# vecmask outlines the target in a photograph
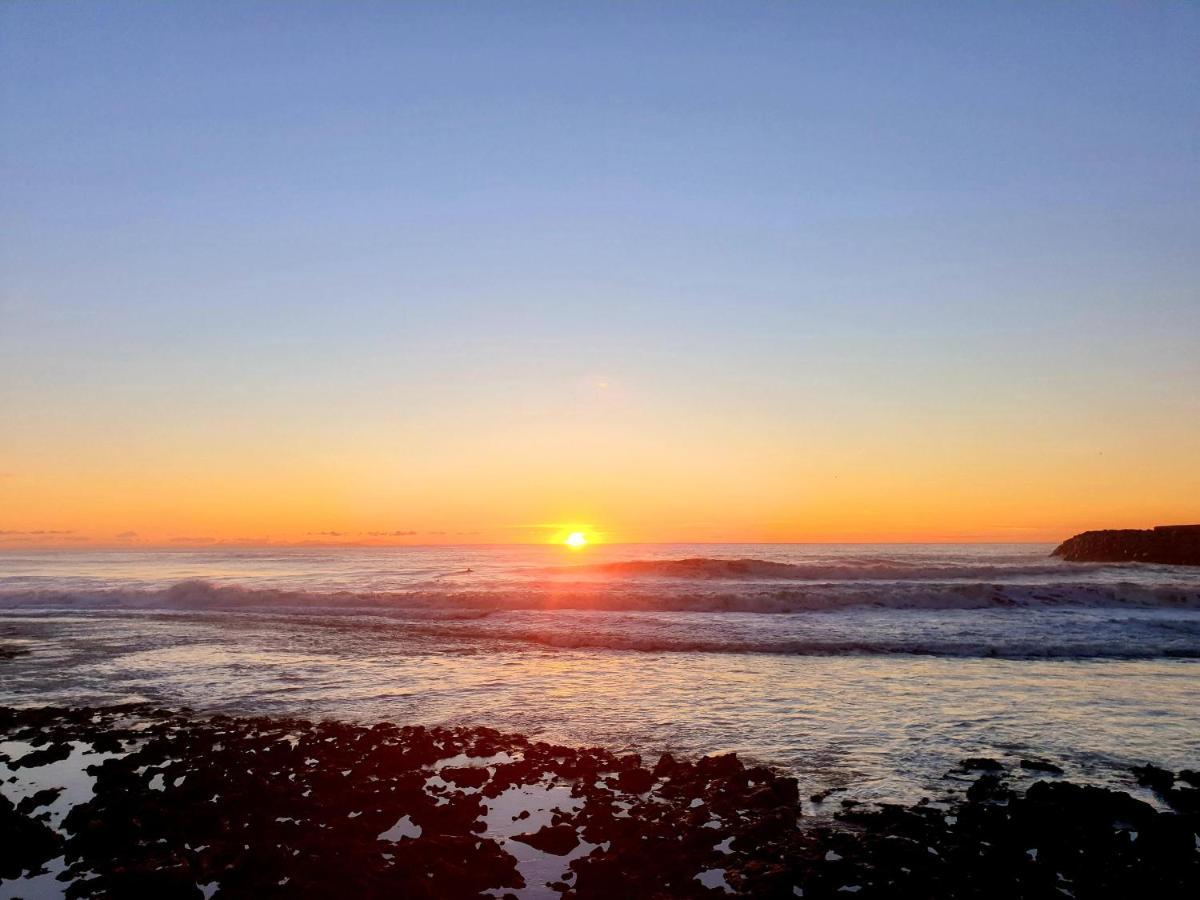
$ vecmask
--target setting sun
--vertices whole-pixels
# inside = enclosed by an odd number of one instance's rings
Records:
[[[0,897],[157,896],[159,891],[319,900],[352,883],[355,896],[812,897],[1200,897],[1200,252],[1200,90],[1200,3],[823,2],[407,3],[0,0],[0,173],[0,294],[0,836]]]

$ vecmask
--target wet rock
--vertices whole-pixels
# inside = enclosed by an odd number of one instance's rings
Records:
[[[1177,812],[1200,817],[1200,789],[1194,788],[1174,788],[1165,792],[1164,796],[1170,806]]]
[[[1153,765],[1132,767],[1131,771],[1135,776],[1139,785],[1147,787],[1160,793],[1165,793],[1174,785],[1175,777],[1172,772]]]
[[[798,784],[794,778],[778,777],[752,790],[743,797],[743,805],[749,809],[770,809],[781,807],[799,808],[799,795]]]
[[[0,879],[14,879],[20,877],[22,873],[36,871],[41,865],[59,854],[62,841],[61,837],[43,823],[29,817],[25,812],[19,811],[8,798],[0,795],[0,867]]]
[[[478,788],[483,786],[489,778],[489,771],[483,767],[472,767],[450,768],[442,768],[439,773],[445,781],[454,783],[460,787]]]
[[[97,745],[107,734],[131,750],[94,766],[95,796],[66,815],[66,842],[36,819],[40,805],[0,808],[0,862],[9,867],[9,846],[19,847],[24,872],[62,854],[70,897],[195,897],[196,885],[217,883],[226,896],[480,897],[525,887],[513,856],[481,833],[487,803],[512,784],[569,784],[577,809],[553,812],[551,823],[516,840],[560,857],[578,848],[581,837],[600,847],[565,866],[570,872],[551,888],[577,898],[723,896],[695,879],[698,873],[721,867],[732,890],[754,897],[791,897],[798,886],[806,897],[1052,897],[1068,891],[1075,897],[1189,897],[1198,895],[1195,788],[1174,786],[1161,795],[1177,812],[1164,813],[1124,793],[1055,780],[1037,782],[1023,794],[1003,782],[1000,767],[983,770],[963,795],[959,783],[937,804],[868,804],[847,800],[835,823],[799,828],[799,790],[795,779],[727,755],[693,761],[663,756],[650,771],[636,755],[617,756],[598,748],[572,749],[483,729],[424,728],[265,718],[195,717],[147,706],[122,712],[80,709],[0,710],[0,740],[42,739],[46,751],[71,740]],[[432,763],[461,754],[486,757],[502,750],[518,758],[488,768],[465,766],[443,770],[444,785],[426,787]],[[404,818],[414,826],[393,840],[384,837]]]
[[[647,792],[656,779],[652,772],[643,768],[622,770],[619,774],[617,780],[617,787],[624,792],[636,794]]]
[[[40,808],[52,804],[63,792],[63,788],[47,788],[36,792],[20,800],[15,809],[23,815],[27,815]]]
[[[622,771],[627,771],[637,769],[641,767],[641,758],[640,754],[632,753],[623,756],[618,759],[618,768]]]
[[[95,752],[102,753],[119,753],[124,749],[120,739],[114,735],[108,734],[98,736],[93,742],[92,748]]]
[[[1038,781],[1026,791],[1025,799],[1028,804],[1042,806],[1049,813],[1060,818],[1086,819],[1096,822],[1122,822],[1137,826],[1154,817],[1156,813],[1150,805],[1134,798],[1127,793],[1088,785],[1078,785],[1067,782],[1054,782]]]
[[[997,774],[988,773],[981,776],[968,788],[967,795],[968,800],[972,802],[1007,800],[1010,794],[1001,778]]]
[[[994,771],[1001,771],[1004,767],[1000,762],[992,758],[982,757],[970,757],[962,760],[959,765],[963,770]]]
[[[696,764],[696,772],[702,776],[708,778],[725,777],[735,775],[743,771],[744,767],[736,753],[702,757]]]
[[[189,870],[182,865],[171,868],[147,868],[143,867],[123,868],[99,875],[89,887],[91,892],[102,891],[104,896],[150,898],[165,900],[202,900],[203,896]]]
[[[72,750],[71,745],[65,742],[56,742],[43,749],[33,751],[14,761],[10,764],[12,768],[33,768],[67,759],[71,754]]]
[[[830,796],[834,793],[847,791],[846,787],[839,786],[829,788],[815,793],[810,796],[811,803],[823,803]]]
[[[679,764],[671,753],[665,753],[660,758],[653,771],[655,778],[669,778],[678,770]]]
[[[512,839],[527,844],[539,850],[555,855],[566,855],[576,848],[579,843],[578,835],[572,826],[565,824],[552,826],[548,825],[543,827],[537,832],[515,835]]]
[[[1046,761],[1034,759],[1021,759],[1020,766],[1022,769],[1059,775],[1064,774],[1064,770],[1057,765]]]

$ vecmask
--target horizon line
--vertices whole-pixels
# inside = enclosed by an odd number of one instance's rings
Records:
[[[0,543],[0,552],[10,551],[157,550],[243,549],[409,549],[489,547],[563,547],[559,542],[460,542],[422,543],[317,542],[232,542],[215,541],[191,543],[150,542],[138,543],[70,543],[40,544]],[[590,542],[588,548],[639,546],[834,546],[879,545],[911,546],[916,545],[1024,545],[1056,543],[1057,539],[1020,540],[961,539],[934,539],[930,540],[827,540],[793,541],[621,541]]]

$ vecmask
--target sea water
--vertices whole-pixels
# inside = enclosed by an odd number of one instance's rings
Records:
[[[1076,778],[1123,786],[1129,765],[1151,762],[1175,769],[1200,765],[1200,569],[1065,563],[1042,545],[606,545],[574,550],[552,546],[231,548],[0,553],[0,645],[28,653],[0,662],[0,703],[18,705],[108,703],[143,699],[205,711],[268,713],[421,724],[483,724],[559,742],[695,754],[729,750],[795,771],[808,789],[844,784],[856,798],[902,800],[937,794],[957,761],[967,756],[1052,758]]]

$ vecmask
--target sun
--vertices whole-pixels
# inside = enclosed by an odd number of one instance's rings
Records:
[[[569,534],[564,540],[564,544],[571,548],[578,549],[586,546],[588,542],[584,533],[576,531]]]

